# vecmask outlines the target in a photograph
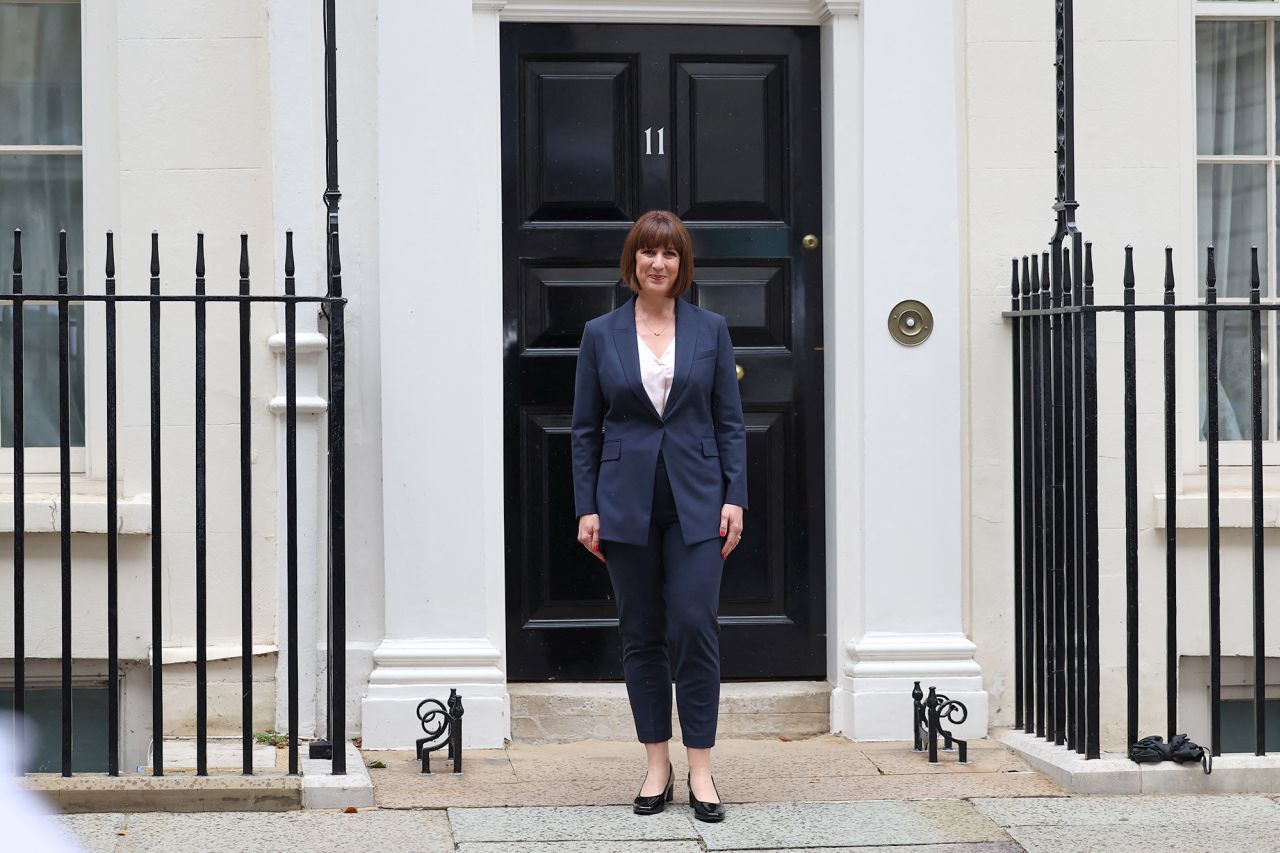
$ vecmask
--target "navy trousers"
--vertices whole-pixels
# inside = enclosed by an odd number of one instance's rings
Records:
[[[606,543],[604,550],[618,608],[623,652],[623,670],[638,737],[645,744],[671,739],[671,682],[674,668],[677,707],[685,747],[706,748],[714,747],[718,716],[720,669],[718,607],[723,564],[720,539],[711,539],[688,546],[683,543],[673,496],[662,453],[658,455],[648,542],[644,546],[614,542]]]

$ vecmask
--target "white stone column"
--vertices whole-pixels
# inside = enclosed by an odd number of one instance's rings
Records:
[[[500,218],[500,179],[497,9],[473,8],[471,0],[381,0],[378,7],[378,99],[379,249],[385,606],[386,637],[374,653],[374,668],[362,707],[364,747],[405,748],[421,733],[412,711],[423,698],[444,698],[456,687],[464,700],[464,745],[469,748],[498,747],[509,734],[509,709],[504,670],[504,531],[502,435],[502,330]]]
[[[301,296],[325,293],[323,209],[319,197],[324,185],[324,151],[322,53],[315,45],[323,39],[318,5],[289,0],[272,0],[268,8],[271,74],[273,231],[249,236],[272,245],[273,268],[254,272],[255,292],[282,293],[284,276],[285,230],[295,231],[294,249],[298,263],[296,289]],[[318,308],[313,304],[300,304],[296,310],[298,595],[299,723],[301,736],[322,735],[325,724],[326,528],[324,521],[326,385],[322,366],[328,339],[318,331]],[[286,572],[286,394],[284,308],[277,307],[277,332],[268,339],[269,350],[277,359],[277,394],[270,400],[269,410],[276,419],[277,497],[277,611],[276,728],[286,732],[288,719],[287,686],[288,627]]]
[[[855,739],[909,739],[911,690],[916,679],[970,706],[965,735],[985,734],[987,706],[974,646],[965,635],[963,506],[965,427],[962,390],[966,381],[961,270],[963,5],[959,0],[864,0],[857,21],[838,15],[827,25],[834,85],[825,105],[836,151],[828,153],[833,260],[827,277],[828,369],[828,448],[834,459],[833,480],[828,487],[829,587],[834,666],[833,728]],[[931,338],[918,347],[906,348],[889,337],[886,320],[894,304],[909,297],[926,303],[936,319]],[[860,144],[840,140],[854,128]]]

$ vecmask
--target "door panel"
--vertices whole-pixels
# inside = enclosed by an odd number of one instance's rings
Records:
[[[504,349],[508,667],[512,680],[622,678],[615,608],[607,569],[576,543],[569,430],[577,351],[584,322],[623,303],[630,295],[618,279],[617,256],[634,216],[653,208],[674,210],[688,222],[694,243],[695,283],[685,298],[725,316],[736,351],[747,430],[749,503],[743,540],[723,575],[721,609],[723,678],[820,677],[824,672],[821,254],[801,248],[805,233],[821,234],[820,131],[817,28],[502,24]]]
[[[706,61],[677,63],[676,72],[677,159],[675,163],[677,212],[683,220],[742,220],[785,221],[787,112],[784,71],[779,61],[751,63]]]
[[[568,221],[586,218],[626,221],[633,219],[635,172],[632,125],[635,89],[632,62],[626,61],[582,61],[526,62],[521,146],[525,155],[521,160],[526,197],[526,221]]]

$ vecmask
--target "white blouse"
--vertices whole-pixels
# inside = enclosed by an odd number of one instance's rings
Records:
[[[637,331],[637,341],[640,358],[640,372],[643,386],[659,415],[663,413],[674,375],[675,351],[674,334],[661,356],[655,356],[642,335]]]

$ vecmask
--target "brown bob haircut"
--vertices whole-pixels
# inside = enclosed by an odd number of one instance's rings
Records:
[[[620,267],[622,279],[633,293],[639,293],[641,289],[636,278],[636,253],[643,249],[663,249],[669,246],[675,250],[679,258],[679,271],[668,295],[672,298],[678,297],[687,291],[692,283],[694,266],[690,235],[684,223],[673,213],[661,210],[653,210],[644,214],[636,220],[627,237],[620,257]]]

